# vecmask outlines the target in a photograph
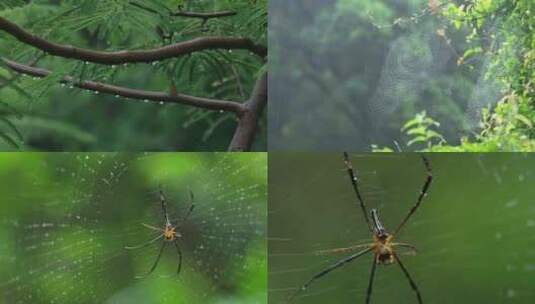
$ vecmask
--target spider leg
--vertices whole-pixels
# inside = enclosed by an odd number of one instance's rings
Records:
[[[431,168],[428,159],[423,155],[421,155],[421,157],[425,167],[427,175],[426,179],[421,191],[415,204],[410,210],[409,212],[400,224],[393,234],[396,235],[406,223],[411,216],[413,215],[420,205],[423,199],[427,194],[427,192],[429,188],[433,178]]]
[[[406,243],[392,243],[392,246],[397,247],[401,247],[410,249],[413,253],[415,253],[417,252],[417,248],[414,246],[410,244]]]
[[[356,249],[367,248],[371,247],[374,244],[360,244],[352,246],[343,248],[338,248],[325,250],[321,250],[314,253],[317,255],[331,254],[344,253],[355,251]]]
[[[179,275],[181,270],[182,262],[182,253],[178,244],[177,240],[175,238],[174,243],[175,247],[176,247],[179,260],[177,272],[177,275]]]
[[[346,264],[371,251],[371,247],[366,249],[342,259],[331,265],[315,275],[311,278],[298,290],[292,295],[288,298],[288,303],[292,301],[299,293],[307,289],[313,282],[329,273],[334,270],[345,265]]]
[[[358,200],[365,219],[365,220],[370,232],[373,233],[373,231],[368,215],[365,204],[360,193],[358,186],[358,179],[355,174],[353,168],[352,164],[349,158],[349,156],[347,152],[343,152],[344,158],[344,162],[354,191],[356,195]]]
[[[421,295],[416,284],[399,258],[396,254],[392,254],[399,265],[404,274],[408,280],[411,286],[411,287],[416,294],[418,301],[419,304],[423,304],[422,300]]]
[[[366,304],[368,304],[370,303],[373,286],[373,284],[375,273],[377,262],[377,257],[378,256],[374,255],[373,260],[372,266],[371,266],[369,282],[366,297]]]
[[[160,197],[161,204],[163,216],[165,221],[167,224],[170,223],[168,216],[166,200],[166,198],[160,185],[159,193]]]
[[[153,230],[157,231],[162,232],[162,229],[156,227],[143,223],[140,224],[143,225],[143,226],[152,230]]]
[[[189,217],[194,209],[195,206],[194,201],[194,196],[192,191],[190,190],[189,189],[190,201],[191,205],[189,209],[187,214],[185,216],[183,220],[184,221],[186,221]]]
[[[138,276],[135,278],[141,279],[146,277],[150,275],[156,268],[162,255],[164,249],[166,245],[166,242],[164,241],[161,246],[159,253],[156,260],[151,268],[148,273],[143,276]]]
[[[160,239],[165,235],[161,234],[160,235],[153,239],[145,243],[135,246],[125,246],[124,249],[131,250],[135,249],[139,249],[150,245],[154,243]]]

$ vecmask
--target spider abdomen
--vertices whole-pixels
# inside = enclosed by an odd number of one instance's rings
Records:
[[[377,263],[379,264],[383,264],[388,265],[386,264],[391,264],[394,262],[394,258],[392,253],[383,253],[385,254],[381,254],[377,255]]]

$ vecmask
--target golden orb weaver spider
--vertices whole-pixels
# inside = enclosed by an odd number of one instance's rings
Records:
[[[395,247],[404,247],[416,251],[415,247],[406,243],[394,242],[394,239],[410,218],[417,210],[428,191],[433,179],[431,168],[428,160],[422,155],[421,157],[426,170],[427,176],[415,204],[411,209],[392,234],[388,233],[381,223],[378,213],[376,209],[371,209],[371,222],[368,214],[367,209],[358,187],[358,180],[347,152],[343,152],[344,161],[348,175],[370,233],[372,237],[371,243],[357,245],[346,248],[340,248],[332,250],[322,251],[319,253],[335,253],[352,252],[358,249],[363,249],[332,264],[313,276],[301,286],[301,288],[290,297],[288,302],[290,302],[301,292],[305,290],[315,281],[326,275],[332,271],[345,265],[368,253],[373,253],[373,257],[366,297],[366,304],[370,303],[373,286],[374,277],[377,264],[389,265],[395,263],[399,265],[402,271],[416,295],[419,304],[423,303],[421,295],[415,282],[412,278],[396,252]]]
[[[124,248],[128,250],[133,250],[146,247],[156,242],[161,239],[163,239],[158,255],[149,272],[143,276],[136,276],[138,279],[147,277],[155,270],[158,264],[166,245],[172,242],[176,247],[178,258],[178,264],[177,275],[180,273],[182,264],[182,253],[177,240],[183,236],[176,230],[180,227],[180,225],[187,221],[194,208],[194,194],[189,190],[190,201],[191,205],[188,211],[180,223],[173,224],[169,217],[167,210],[167,205],[165,196],[162,190],[160,188],[159,193],[164,223],[164,228],[159,228],[143,223],[141,224],[145,227],[155,231],[159,232],[159,235],[145,243],[135,246],[125,246]]]

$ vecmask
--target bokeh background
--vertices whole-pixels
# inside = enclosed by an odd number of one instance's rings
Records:
[[[449,144],[458,144],[462,136],[472,136],[479,126],[481,109],[499,101],[501,87],[493,80],[485,77],[489,67],[488,57],[475,55],[465,60],[461,59],[465,50],[469,49],[465,39],[470,33],[462,29],[456,30],[449,21],[430,11],[431,2],[437,4],[449,1],[410,0],[406,1],[392,0],[272,0],[270,4],[270,77],[269,141],[270,149],[371,151],[372,145],[394,147],[398,142],[403,151],[414,150],[417,146],[406,147],[407,135],[400,131],[404,123],[423,111],[441,124],[439,130]],[[485,29],[484,44],[498,47],[503,39],[490,27]],[[498,18],[492,26],[502,27]]]
[[[398,237],[398,241],[406,241],[416,246],[419,251],[416,255],[401,255],[402,260],[418,285],[425,303],[533,303],[535,299],[533,280],[535,276],[535,210],[533,186],[535,179],[535,156],[528,154],[443,154],[428,154],[435,178],[428,195]],[[269,218],[269,303],[282,303],[313,275],[347,254],[317,255],[317,251],[343,247],[368,242],[370,238],[344,166],[341,153],[270,153]],[[352,154],[351,158],[359,176],[363,197],[369,209],[376,207],[387,230],[393,230],[414,204],[426,177],[423,165],[418,154]],[[313,283],[306,292],[301,293],[293,303],[364,303],[372,257],[365,256]],[[416,297],[398,266],[377,266],[372,303],[416,303]]]
[[[0,208],[0,303],[266,303],[267,270],[266,257],[266,155],[262,153],[241,154],[211,153],[149,154],[93,153],[87,154],[5,153],[0,155],[2,200]],[[163,218],[158,193],[160,187],[166,196],[170,217],[180,223],[178,230],[183,236],[178,240],[183,253],[183,263],[180,275],[176,275],[178,260],[176,250],[172,244],[167,246],[156,270],[144,280],[135,278],[147,273],[156,259],[161,242],[142,249],[128,251],[123,248],[143,243],[153,238],[155,233],[140,224],[163,226]],[[190,206],[188,188],[195,194],[195,208],[188,221],[181,221]]]

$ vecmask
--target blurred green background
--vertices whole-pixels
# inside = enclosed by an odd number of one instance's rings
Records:
[[[43,153],[0,154],[0,190],[2,194],[0,224],[0,303],[265,303],[267,282],[266,243],[266,155],[262,153],[239,154],[197,153],[127,154],[95,153],[84,154],[72,153],[57,154]],[[156,270],[146,279],[135,279],[147,273],[155,260],[161,243],[141,249],[126,251],[123,246],[141,244],[154,237],[154,232],[144,227],[141,223],[163,228],[163,219],[158,194],[160,185],[167,198],[170,217],[178,220],[182,237],[178,240],[183,253],[182,273],[176,275],[178,260],[176,250],[172,244],[167,246]],[[184,222],[180,221],[189,207],[188,188],[195,194],[195,208],[190,218]]]
[[[425,303],[534,303],[535,253],[535,207],[533,186],[535,182],[535,155],[510,153],[506,154],[436,154],[428,154],[435,178],[427,196],[418,210],[398,237],[398,241],[406,241],[416,246],[419,251],[415,256],[405,254],[401,258],[418,285]],[[319,154],[305,153],[271,153],[269,157],[270,166],[269,181],[270,204],[269,209],[269,303],[281,303],[314,274],[348,254],[328,255],[316,255],[316,251],[349,246],[370,241],[369,235],[345,170],[341,153]],[[387,230],[393,230],[414,204],[425,179],[424,168],[418,154],[352,154],[351,158],[358,174],[363,195],[369,209],[376,207]],[[365,256],[317,281],[296,299],[295,303],[364,303],[372,257]],[[372,303],[417,303],[416,297],[398,266],[377,266]]]

